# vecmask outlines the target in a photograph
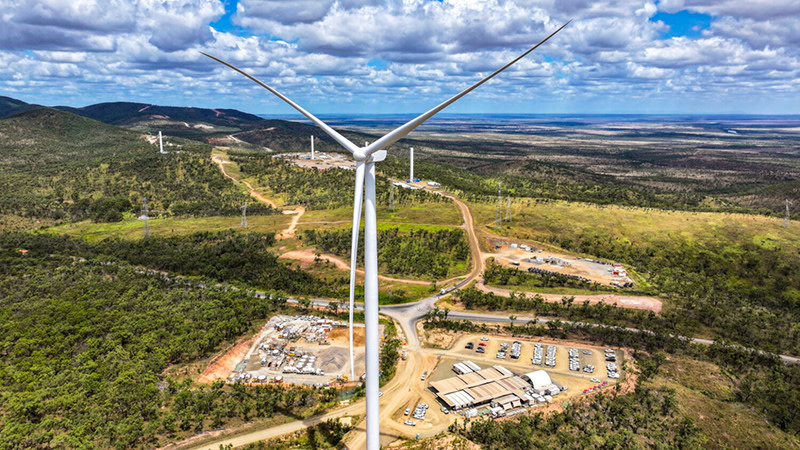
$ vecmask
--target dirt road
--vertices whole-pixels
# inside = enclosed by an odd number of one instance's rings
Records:
[[[590,295],[574,295],[568,297],[574,297],[574,304],[578,305],[588,300],[590,304],[596,304],[602,301],[606,304],[615,304],[619,307],[633,309],[639,309],[653,311],[657,313],[661,311],[662,307],[662,302],[654,297],[638,296],[626,296],[614,294],[594,294]],[[490,292],[500,296],[509,297],[513,291],[511,290],[486,285],[482,282],[478,282],[475,287],[484,292]],[[529,296],[540,295],[546,302],[555,303],[560,303],[562,299],[566,295],[558,294],[547,294],[531,292],[524,292]]]
[[[222,155],[215,155],[212,159],[219,167],[222,174],[226,177],[232,180],[237,183],[241,183],[245,185],[248,189],[250,195],[258,200],[263,203],[267,204],[273,208],[277,208],[277,206],[272,200],[268,199],[255,190],[249,182],[235,178],[227,173],[224,166],[226,164],[230,164],[230,161],[225,160]]]
[[[291,221],[288,227],[279,234],[276,238],[278,240],[282,240],[292,238],[294,238],[297,226],[300,219],[305,213],[305,208],[301,206],[297,206],[294,210],[285,210],[281,213],[286,214],[293,214],[294,216]]]
[[[225,164],[231,164],[221,155],[214,155],[212,159],[219,167],[222,174],[226,177],[237,183],[242,183],[248,188],[250,196],[271,207],[277,209],[277,206],[275,202],[263,196],[260,192],[256,191],[250,183],[244,180],[238,179],[228,174],[225,169]],[[296,228],[300,219],[305,213],[305,208],[301,206],[297,206],[294,210],[283,210],[282,213],[288,215],[294,215],[290,223],[287,228],[276,235],[276,240],[281,240],[295,237]]]

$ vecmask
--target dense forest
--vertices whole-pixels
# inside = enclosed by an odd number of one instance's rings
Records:
[[[0,194],[0,215],[40,220],[49,223],[90,219],[102,222],[119,221],[127,214],[141,214],[143,197],[147,197],[151,215],[188,215],[195,216],[240,214],[239,207],[248,201],[248,197],[223,176],[210,160],[210,147],[193,141],[176,140],[177,147],[169,147],[169,154],[159,154],[156,146],[147,143],[140,134],[53,109],[39,108],[0,120],[0,183],[5,187]],[[263,214],[272,212],[269,208],[254,204],[248,210],[248,214]]]
[[[252,330],[253,324],[284,308],[285,297],[255,300],[248,293],[206,286],[203,290],[132,269],[90,260],[83,261],[68,257],[25,254],[3,245],[0,254],[3,277],[0,282],[0,402],[3,418],[0,428],[0,440],[5,448],[151,448],[185,435],[227,424],[278,415],[299,416],[328,405],[335,397],[334,391],[300,387],[248,387],[241,385],[226,386],[221,382],[205,387],[194,387],[189,379],[181,381],[162,376],[167,366],[193,361],[213,353],[223,342],[229,342]]]
[[[207,278],[219,282],[238,282],[247,287],[274,290],[297,295],[313,295],[331,297],[342,297],[347,294],[338,284],[321,280],[305,272],[294,269],[278,261],[270,248],[275,242],[273,233],[238,233],[230,230],[216,233],[204,232],[168,237],[152,237],[136,240],[110,239],[94,242],[89,242],[64,236],[22,233],[0,233],[0,248],[26,249],[29,254],[42,257],[51,254],[112,262],[119,262],[176,275]]]
[[[441,229],[434,231],[419,228],[403,234],[397,227],[378,231],[378,261],[381,272],[387,275],[410,276],[435,280],[440,280],[460,274],[458,270],[465,271],[468,266],[470,251],[464,231],[460,229]],[[344,230],[306,230],[302,236],[307,243],[317,246],[323,251],[350,258],[352,232],[349,228]],[[363,263],[363,239],[359,243],[359,261]]]
[[[541,412],[530,415],[520,415],[504,421],[485,419],[474,421],[468,426],[450,427],[488,450],[568,449],[685,449],[703,449],[703,440],[692,420],[679,412],[674,392],[664,389],[638,387],[633,393],[622,395],[595,394],[590,401],[567,402],[563,410],[545,416]]]

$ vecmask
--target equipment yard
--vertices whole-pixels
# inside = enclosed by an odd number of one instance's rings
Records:
[[[516,268],[520,270],[531,272],[539,271],[557,273],[600,284],[619,287],[633,287],[633,282],[629,277],[625,268],[618,264],[557,253],[527,245],[514,243],[509,244],[496,242],[492,244],[496,251],[485,256],[494,256],[496,261],[503,266]]]
[[[354,170],[356,165],[352,159],[348,158],[341,154],[331,153],[316,152],[313,159],[311,153],[292,153],[275,155],[274,158],[283,158],[295,165],[304,168],[315,168],[319,170],[326,170],[335,168],[349,170]]]
[[[350,381],[350,366],[348,344],[349,340],[346,323],[315,316],[282,316],[274,316],[263,328],[259,335],[254,339],[250,349],[228,378],[229,382],[312,384],[325,384],[336,381]],[[356,325],[354,329],[355,361],[355,374],[359,377],[364,371],[364,356],[363,352],[364,334],[364,327]]]

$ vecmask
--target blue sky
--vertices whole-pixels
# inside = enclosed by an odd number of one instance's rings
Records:
[[[452,113],[707,113],[800,114],[800,4],[797,0],[630,0],[114,0],[5,0],[0,26],[0,94],[36,104],[81,106],[110,100],[206,107],[228,107],[261,114],[287,114],[293,111],[249,81],[199,54],[204,50],[244,68],[316,114],[355,114],[416,113],[432,107],[508,61],[571,18],[573,24],[524,60],[447,110]]]

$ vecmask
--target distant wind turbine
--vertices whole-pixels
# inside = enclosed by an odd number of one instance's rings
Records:
[[[544,39],[513,60],[483,79],[449,99],[392,131],[370,144],[366,142],[364,147],[359,147],[312,114],[279,92],[253,76],[225,61],[203,52],[202,54],[238,72],[266,89],[305,116],[351,153],[356,163],[354,204],[353,209],[350,273],[350,344],[351,374],[354,375],[353,338],[353,318],[355,279],[359,228],[363,200],[366,196],[364,250],[364,286],[366,389],[366,416],[367,450],[376,450],[380,449],[379,438],[379,363],[378,278],[376,196],[376,182],[375,163],[385,160],[386,148],[403,138],[416,128],[439,112],[497,75],[536,49],[559,32],[572,21],[568,21]]]

